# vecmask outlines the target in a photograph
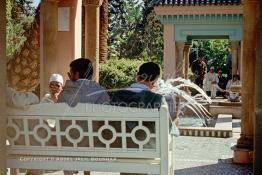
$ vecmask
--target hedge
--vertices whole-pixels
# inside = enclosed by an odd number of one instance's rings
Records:
[[[109,59],[106,64],[101,64],[100,67],[100,84],[107,89],[112,89],[125,88],[131,85],[135,80],[136,73],[140,65],[144,62],[143,60],[125,59]]]

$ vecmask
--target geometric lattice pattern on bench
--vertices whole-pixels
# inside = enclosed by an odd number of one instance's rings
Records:
[[[36,117],[30,116],[9,116],[7,124],[7,135],[11,146],[16,148],[25,146],[28,148],[32,147],[36,149],[38,146],[42,150],[44,148],[49,149],[58,148],[62,151],[72,148],[76,148],[79,150],[83,149],[91,151],[98,149],[102,151],[110,151],[114,152],[118,150],[121,152],[122,150],[140,152],[145,151],[154,157],[158,150],[159,141],[155,138],[159,138],[157,130],[159,126],[158,119],[149,119],[145,120],[133,119],[98,120],[97,118],[77,117],[54,117],[40,116]],[[50,127],[47,121],[55,122],[55,127]]]
[[[7,109],[7,132],[9,143],[7,150],[7,166],[10,168],[33,169],[42,169],[49,170],[58,169],[72,171],[70,170],[109,172],[146,173],[150,174],[173,175],[173,168],[172,149],[173,141],[169,131],[169,115],[167,107],[163,105],[160,109],[149,109],[118,107],[107,105],[79,104],[73,109],[66,104],[38,104],[32,105],[25,109],[19,109],[13,108]],[[108,160],[103,158],[114,158],[113,161]],[[102,161],[92,161],[97,159]],[[53,127],[49,124],[53,123]],[[26,158],[26,160],[20,158]]]

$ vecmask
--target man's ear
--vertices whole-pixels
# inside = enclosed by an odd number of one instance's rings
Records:
[[[139,76],[137,74],[135,77],[136,81],[139,81]]]
[[[78,71],[75,73],[75,78],[76,80],[80,79],[80,75]]]
[[[75,81],[79,79],[79,72],[75,72],[75,73],[70,74],[70,80]]]

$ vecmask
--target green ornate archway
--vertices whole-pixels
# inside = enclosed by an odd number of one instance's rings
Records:
[[[232,41],[232,46],[233,66],[233,74],[240,72],[240,66],[237,62],[241,60],[240,56],[241,48],[240,42],[242,41],[243,33],[243,7],[239,0],[189,0],[185,1],[181,0],[156,0],[154,3],[155,7],[154,8],[158,18],[164,26],[164,54],[165,76],[171,77],[182,76],[187,77],[187,67],[186,63],[188,58],[184,58],[184,55],[188,55],[188,53],[182,53],[186,50],[187,45],[194,39],[228,39]]]

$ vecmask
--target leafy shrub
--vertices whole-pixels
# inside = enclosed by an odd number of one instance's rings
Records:
[[[222,71],[225,73],[229,71],[227,67],[228,67],[227,63],[228,61],[228,57],[230,54],[230,45],[229,40],[198,40],[193,43],[194,46],[192,47],[198,47],[199,49],[204,51],[205,61],[207,65],[208,69],[208,72],[211,66],[214,66],[216,73],[218,68],[222,68]]]
[[[101,64],[100,67],[100,84],[107,89],[110,89],[125,88],[131,85],[135,80],[136,73],[139,67],[144,61],[140,60],[120,59],[109,59],[107,63],[105,64]]]

